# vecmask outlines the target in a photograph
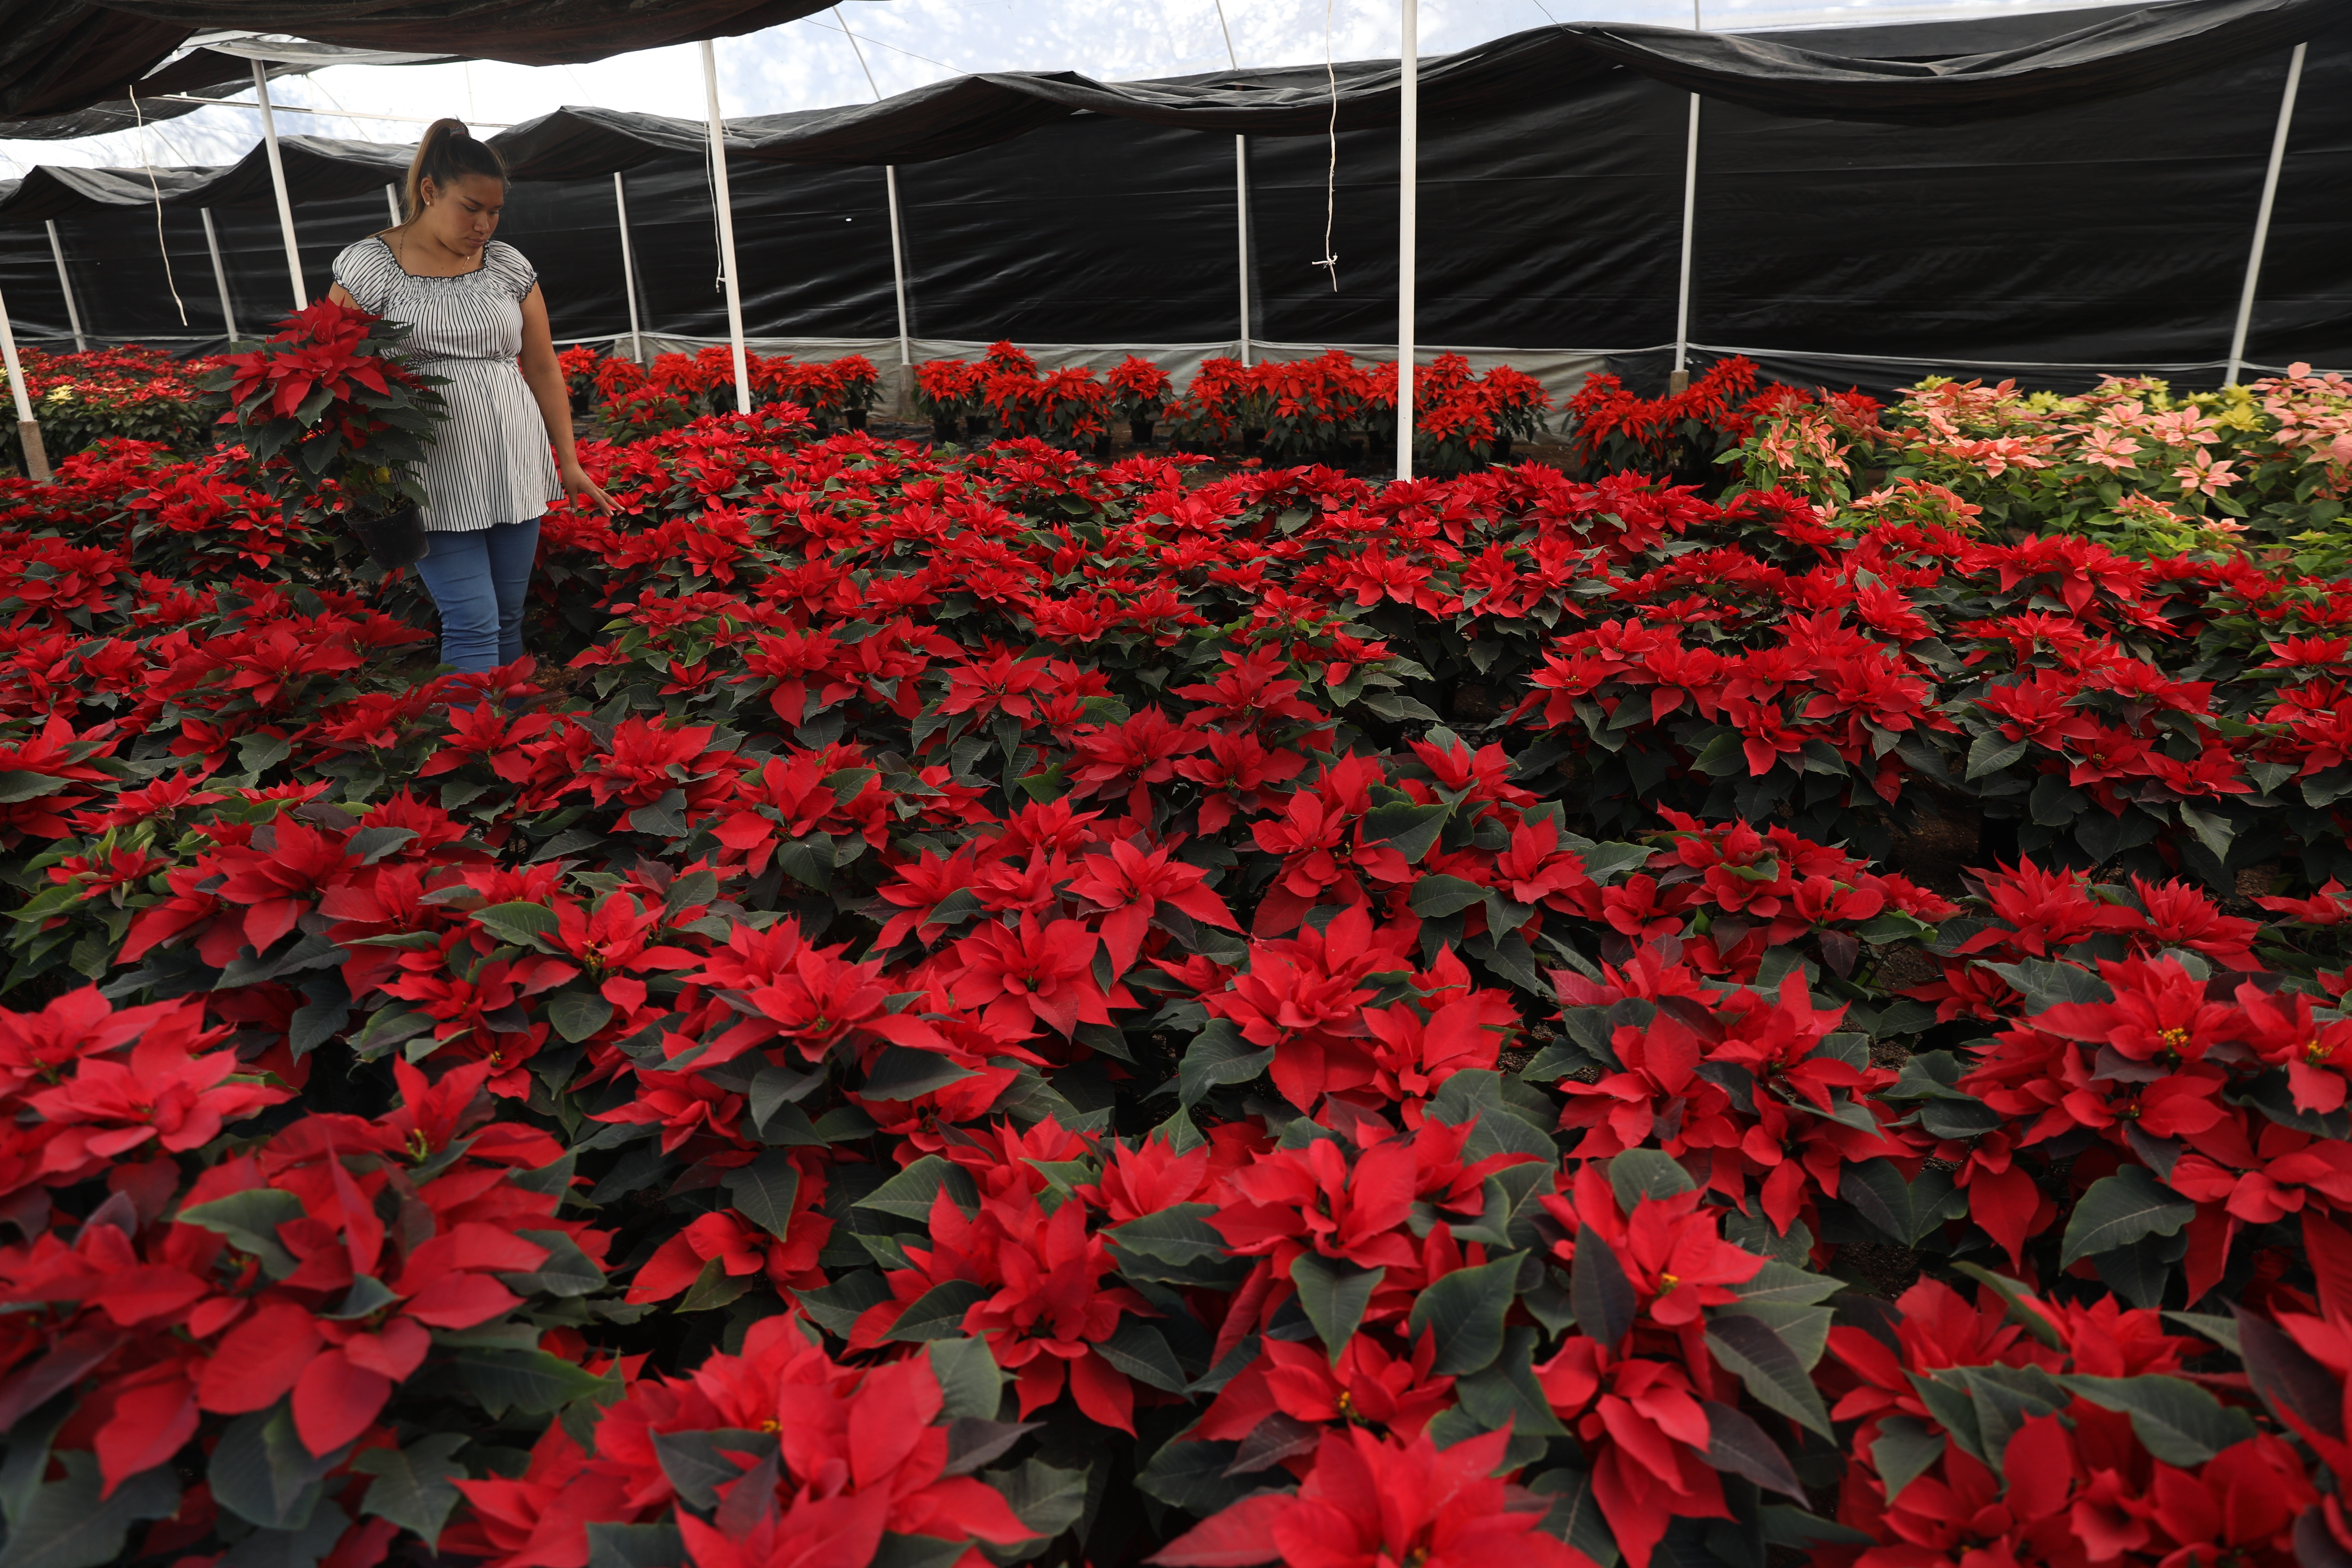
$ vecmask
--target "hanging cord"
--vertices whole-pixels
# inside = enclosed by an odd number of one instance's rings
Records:
[[[1330,96],[1330,114],[1328,129],[1328,162],[1327,169],[1327,222],[1324,257],[1311,265],[1328,269],[1333,292],[1339,292],[1337,271],[1338,258],[1332,245],[1336,209],[1337,122],[1339,104],[1332,49],[1332,0],[1327,0],[1325,34],[1328,79]]]
[[[188,325],[184,304],[177,291],[164,235],[163,210],[160,195],[160,188],[152,162],[149,158],[143,122],[143,111],[138,102],[135,85],[131,85],[130,92],[142,162],[151,183],[151,192],[153,195],[158,241],[167,282],[183,326]]]

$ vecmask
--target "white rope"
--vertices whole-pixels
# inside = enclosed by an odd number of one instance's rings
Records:
[[[1328,269],[1333,292],[1338,292],[1337,267],[1339,259],[1332,247],[1336,210],[1336,172],[1337,152],[1336,127],[1339,107],[1332,47],[1332,0],[1327,0],[1325,34],[1327,73],[1330,96],[1330,116],[1328,129],[1328,156],[1327,170],[1327,223],[1324,258],[1311,265]]]
[[[181,325],[189,325],[184,301],[177,292],[164,235],[163,209],[160,197],[160,189],[148,152],[143,122],[143,111],[139,103],[134,84],[130,87],[130,99],[133,110],[142,163],[149,177],[154,202],[157,236],[168,288],[178,311]]]

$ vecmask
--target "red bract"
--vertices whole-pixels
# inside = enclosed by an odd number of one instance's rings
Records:
[[[1591,1561],[1536,1528],[1541,1515],[1533,1500],[1513,1510],[1505,1485],[1492,1476],[1501,1458],[1506,1435],[1483,1436],[1440,1453],[1425,1436],[1406,1443],[1385,1443],[1361,1431],[1327,1434],[1317,1449],[1312,1472],[1296,1495],[1267,1494],[1245,1500],[1198,1526],[1149,1560],[1173,1568],[1239,1568],[1276,1560],[1303,1568],[1371,1568],[1411,1562],[1431,1568],[1475,1568],[1509,1559],[1556,1568],[1580,1568]]]

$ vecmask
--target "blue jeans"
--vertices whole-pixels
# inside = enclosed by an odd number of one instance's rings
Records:
[[[428,532],[428,552],[416,567],[440,614],[442,662],[464,673],[486,672],[514,662],[522,653],[520,628],[541,523],[537,518],[474,531]]]

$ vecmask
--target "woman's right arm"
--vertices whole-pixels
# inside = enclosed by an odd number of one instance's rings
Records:
[[[358,309],[356,300],[339,282],[331,286],[328,293],[328,298],[339,305],[346,308]]]

